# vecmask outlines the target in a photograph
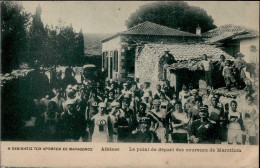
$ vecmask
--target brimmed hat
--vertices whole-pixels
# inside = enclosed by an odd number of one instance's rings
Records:
[[[78,90],[78,85],[75,85],[73,86],[72,87],[73,90]]]
[[[208,112],[208,106],[207,105],[203,105],[203,106],[199,108],[199,112]]]
[[[150,124],[151,122],[150,118],[146,117],[143,117],[141,118],[139,123],[141,124],[142,123]]]
[[[67,85],[66,90],[67,91],[72,90],[73,85],[72,87],[72,85]]]
[[[195,94],[199,92],[195,89],[194,89],[190,91],[192,92],[190,93]]]

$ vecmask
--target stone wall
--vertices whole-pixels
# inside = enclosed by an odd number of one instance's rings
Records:
[[[129,48],[135,48],[138,46],[142,46],[142,45],[147,43],[164,44],[189,44],[202,42],[201,38],[195,37],[176,37],[158,36],[136,35],[122,35],[120,36],[115,38],[108,41],[102,43],[102,53],[104,52],[108,52],[108,57],[110,57],[110,51],[114,51],[117,50],[118,52],[118,72],[113,72],[113,79],[117,79],[120,81],[124,81],[126,77],[126,63],[127,65],[126,58],[126,52]],[[142,71],[149,76],[147,76],[142,77],[143,81],[147,80],[148,81],[158,82],[158,58],[155,58],[150,55],[152,57],[143,57],[144,60],[138,60],[138,53],[135,53],[135,77],[138,77],[140,73],[140,69],[146,69],[144,68],[148,69]],[[108,66],[109,68],[110,66],[110,59],[107,60],[109,61]],[[108,77],[109,75],[110,77],[110,72],[108,67]],[[149,64],[151,66],[145,66]]]
[[[159,82],[158,75],[158,70],[159,66],[158,63],[159,59],[159,55],[158,54],[155,58],[154,55],[152,55],[156,53],[148,53],[145,49],[140,52],[139,54],[137,51],[135,58],[135,77],[139,78],[141,83],[146,82],[157,83]],[[126,35],[122,36],[122,42],[127,42],[130,46],[132,43],[136,43],[140,45],[148,43],[167,44],[186,44],[199,43],[203,41],[201,38],[195,37],[175,37],[155,36],[134,35]],[[140,57],[141,53],[143,53],[142,56],[141,55]]]
[[[139,78],[141,83],[148,82],[154,83],[158,83],[158,69],[159,63],[158,65],[159,59],[159,55],[155,55],[155,53],[148,52],[148,48],[146,46],[141,52],[139,56],[137,58],[136,56],[135,67],[135,76]]]

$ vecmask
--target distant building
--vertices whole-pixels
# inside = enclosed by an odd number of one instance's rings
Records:
[[[199,82],[204,82],[204,71],[202,71],[198,65],[203,54],[207,54],[210,59],[215,63],[220,59],[220,55],[224,55],[228,59],[232,60],[237,53],[241,52],[246,55],[245,61],[247,61],[253,58],[252,53],[258,54],[259,46],[259,34],[257,31],[240,26],[226,25],[220,27],[201,34],[199,26],[196,30],[196,34],[185,32],[149,22],[144,22],[125,31],[116,34],[102,41],[102,67],[108,71],[108,78],[123,81],[131,77],[139,78],[141,83],[148,82],[157,83],[165,79],[170,80],[172,86],[175,86],[177,93],[183,84],[192,84],[194,88],[199,88]],[[166,50],[174,57],[177,62],[170,65],[163,65],[161,59]],[[213,81],[217,88],[218,87],[219,79],[213,77]],[[222,76],[218,69],[216,69],[217,75]]]
[[[148,43],[165,44],[192,44],[202,42],[201,36],[171,28],[153,23],[147,21],[122,32],[120,32],[106,39],[101,41],[102,43],[102,67],[108,70],[108,79],[117,79],[121,81],[125,80],[129,77],[135,77],[135,58],[137,54],[142,49],[143,45]]]
[[[245,55],[244,60],[249,63],[254,62],[258,60],[259,54],[259,32],[250,28],[245,27],[236,25],[228,24],[229,25],[224,25],[217,28],[204,33],[202,33],[202,38],[204,38],[206,42],[207,43],[216,45],[229,54],[234,57],[239,52],[243,53]]]
[[[222,54],[228,59],[234,59],[232,57],[222,50],[210,45],[202,44],[146,44],[136,58],[136,72],[135,76],[139,78],[141,83],[145,82],[158,83],[162,80],[166,79],[170,81],[171,85],[175,87],[177,92],[180,91],[183,84],[191,84],[195,88],[199,88],[199,81],[204,82],[204,73],[199,65],[201,58],[203,54],[207,54],[209,59],[210,59],[214,62],[218,61],[220,56]],[[163,65],[159,62],[165,50],[168,50],[170,54],[172,54],[177,62],[166,66],[162,69],[166,69],[166,73],[160,70]]]

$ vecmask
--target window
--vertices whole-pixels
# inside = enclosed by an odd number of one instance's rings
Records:
[[[105,70],[106,69],[108,68],[107,63],[108,65],[108,58],[107,60],[108,54],[108,52],[103,52],[102,57],[102,66]]]
[[[105,68],[105,52],[103,52],[102,57],[102,68]]]
[[[113,53],[115,52],[111,51],[110,52],[110,57],[113,57]]]
[[[114,51],[114,69],[117,73],[118,71],[118,51]]]
[[[108,69],[108,57],[106,55],[106,60],[105,69]]]

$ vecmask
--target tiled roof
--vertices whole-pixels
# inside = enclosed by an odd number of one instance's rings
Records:
[[[234,39],[241,39],[248,38],[259,37],[259,33],[249,33],[251,34],[247,34],[237,35],[232,38],[232,39],[236,40]]]
[[[227,39],[231,38],[244,32],[245,31],[242,31],[237,33],[235,32],[227,32],[222,34],[218,36],[213,37],[208,39],[206,42],[213,43]]]
[[[233,59],[233,57],[232,57],[225,52],[220,49],[215,47],[211,45],[201,44],[192,44],[188,45],[174,44],[147,44],[142,50],[140,54],[140,58],[141,57],[143,53],[151,53],[151,57],[153,55],[159,56],[163,54],[165,50],[168,50],[174,57],[177,61],[185,60],[189,60],[199,58],[201,58],[203,54],[207,54],[208,57],[213,60],[219,60],[221,55],[223,54],[227,59]]]
[[[131,28],[127,30],[120,33],[121,34],[132,34],[137,35],[135,34],[142,35],[152,35],[169,36],[185,36],[192,37],[197,36],[197,35],[190,33],[186,32],[171,28],[157,24],[147,21],[146,21]]]
[[[165,36],[170,36],[193,37],[199,37],[195,34],[194,34],[182,31],[164,26],[147,21],[146,21],[131,28],[125,31],[117,33],[117,34],[101,41],[103,42],[107,41],[120,35],[148,35]]]
[[[214,38],[218,36],[224,36],[222,35],[230,33],[239,34],[234,36],[233,35],[232,39],[237,39],[251,37],[255,37],[259,36],[259,32],[256,31],[256,30],[242,26],[237,25],[227,24],[228,25],[224,25],[217,28],[209,31],[202,34],[202,37],[213,38],[214,36]]]
[[[177,63],[174,63],[170,65],[166,65],[166,67],[172,70],[178,70],[187,69],[192,71],[201,70],[202,70],[200,65],[201,59],[203,54],[207,54],[207,55],[212,62],[215,62],[219,60],[221,55],[223,54],[227,59],[231,60],[234,58],[229,55],[220,49],[210,45],[202,44],[183,45],[177,44],[179,45],[159,44],[147,44],[142,50],[138,57],[146,56],[147,57],[149,56],[158,58],[155,60],[159,60],[160,56],[162,56],[166,50],[170,51],[170,52],[174,57],[177,61]],[[156,59],[152,58],[150,58],[154,60]]]

